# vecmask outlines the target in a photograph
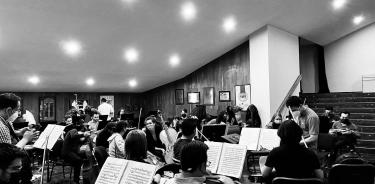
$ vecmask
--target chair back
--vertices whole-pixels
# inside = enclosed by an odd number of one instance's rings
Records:
[[[174,174],[180,173],[181,165],[176,163],[170,163],[172,164],[167,164],[163,166],[156,171],[156,174],[160,174],[162,177],[164,174],[164,172],[172,172]]]
[[[370,164],[335,164],[331,169],[329,173],[328,180],[330,184],[350,184],[354,183],[363,184],[374,184],[375,168],[375,166],[374,166]]]
[[[333,150],[335,141],[335,137],[327,133],[320,133],[318,136],[318,146],[317,144],[318,150],[323,150],[327,152],[331,152],[329,151]]]
[[[323,184],[323,181],[317,178],[295,178],[281,177],[277,177],[272,180],[272,184]]]

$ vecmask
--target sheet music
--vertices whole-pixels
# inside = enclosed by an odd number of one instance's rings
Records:
[[[239,143],[241,145],[246,145],[248,150],[257,150],[258,146],[259,136],[260,132],[260,128],[243,128],[241,131],[241,133]]]
[[[51,150],[61,135],[62,135],[65,128],[65,126],[58,125],[54,125],[54,127],[50,134],[48,142],[47,149]]]
[[[95,184],[118,184],[123,174],[127,164],[128,164],[128,160],[115,158],[111,157],[108,157],[102,168],[96,181]]]
[[[207,169],[211,171],[212,173],[216,173],[217,171],[218,166],[222,149],[223,143],[215,142],[205,141],[205,143],[209,148],[207,152],[207,156],[208,156],[207,160],[211,163]]]
[[[47,136],[51,135],[51,133],[53,130],[55,125],[51,124],[48,124],[44,131],[41,133],[39,137],[35,142],[33,146],[36,148],[43,149],[45,148],[46,140]]]
[[[280,139],[277,134],[277,129],[262,129],[260,134],[259,143],[259,148],[260,146],[267,149],[268,150],[272,150],[274,148],[279,146],[280,144]]]
[[[156,166],[154,165],[138,162],[133,161],[129,161],[124,174],[122,178],[120,183],[123,184],[151,184],[153,179],[153,177],[156,171]]]
[[[223,146],[219,164],[217,174],[219,174],[234,177],[239,178],[241,177],[244,163],[247,150],[246,146],[242,145],[224,143]]]

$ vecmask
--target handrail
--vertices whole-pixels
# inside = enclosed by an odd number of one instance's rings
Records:
[[[300,74],[296,79],[295,81],[289,90],[287,94],[278,108],[273,116],[274,116],[279,113],[280,113],[281,109],[285,106],[287,100],[293,93],[298,85],[302,79],[302,75]]]

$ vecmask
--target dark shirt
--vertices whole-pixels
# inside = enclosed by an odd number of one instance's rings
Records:
[[[62,150],[62,154],[63,156],[66,155],[71,152],[75,153],[79,153],[80,147],[82,144],[84,142],[79,139],[85,136],[82,134],[78,134],[78,133],[77,129],[71,129],[66,135],[64,141]]]
[[[184,145],[185,145],[191,142],[193,140],[189,139],[178,139],[174,145],[173,148],[174,154],[174,158],[180,160],[181,158],[181,151]]]
[[[329,129],[331,129],[333,122],[332,124],[332,119],[328,118],[330,117],[324,116],[319,116],[320,122],[319,129],[319,133],[328,133],[329,131]]]
[[[298,145],[291,146],[283,145],[273,149],[267,158],[265,165],[272,168],[275,168],[277,177],[305,178],[314,177],[314,170],[320,168],[319,160],[313,151],[309,150],[302,146]]]
[[[101,146],[105,148],[109,148],[109,145],[108,138],[112,135],[107,131],[104,130],[102,131],[97,135],[96,140],[96,146]]]
[[[162,131],[162,127],[157,122],[155,125],[156,140],[155,141],[150,131],[146,128],[145,134],[146,132],[147,146],[147,150],[154,154],[156,153],[155,148],[156,147],[160,148],[164,148],[165,150],[165,147],[161,141],[159,136],[161,131]]]

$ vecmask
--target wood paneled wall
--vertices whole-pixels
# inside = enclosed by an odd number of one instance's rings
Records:
[[[206,112],[212,115],[217,115],[220,111],[225,110],[228,105],[235,106],[235,90],[234,92],[235,85],[250,84],[250,77],[249,73],[250,69],[249,54],[249,42],[247,41],[240,45],[183,78],[154,89],[143,93],[143,106],[146,112],[152,110],[161,109],[167,117],[172,117],[179,114],[185,107],[189,112],[196,106],[194,105],[187,104],[187,92],[200,92],[201,96],[200,101],[202,105],[203,87],[214,87],[215,97],[215,104],[211,106],[206,106]],[[184,89],[184,105],[175,105],[175,89]],[[231,91],[231,102],[219,102],[218,91]]]
[[[34,114],[36,121],[40,120],[39,119],[39,101],[40,97],[56,97],[56,121],[61,122],[64,118],[65,113],[69,110],[71,106],[71,102],[75,99],[74,93],[58,92],[54,93],[50,92],[49,93],[37,92],[21,92],[16,94],[22,98],[23,106]],[[140,94],[130,93],[76,93],[78,98],[79,99],[83,99],[88,100],[89,105],[93,106],[93,107],[97,108],[100,103],[100,95],[114,95],[114,106],[115,114],[122,107],[126,105],[134,105],[141,106],[139,99]],[[138,116],[139,112],[135,111],[135,116]]]

